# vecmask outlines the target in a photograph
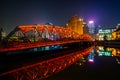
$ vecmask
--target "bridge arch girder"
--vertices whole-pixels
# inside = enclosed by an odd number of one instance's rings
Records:
[[[90,39],[88,40],[93,39],[89,36],[91,35],[80,35],[76,32],[70,29],[59,26],[46,25],[42,24],[36,24],[34,25],[22,25],[18,26],[8,35],[6,39],[9,40],[12,35],[16,34],[16,38],[19,37],[17,32],[21,31],[22,32],[24,36],[22,36],[29,39],[27,40],[32,40],[33,39],[37,41],[41,41],[39,40],[40,38],[45,39],[52,40],[67,39]],[[30,32],[31,30],[31,34]]]

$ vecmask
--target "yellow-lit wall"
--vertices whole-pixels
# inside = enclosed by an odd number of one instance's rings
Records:
[[[112,40],[120,40],[120,32],[112,32]]]
[[[116,38],[116,32],[112,32],[112,40],[115,40]]]
[[[83,19],[79,19],[77,15],[73,16],[71,20],[67,23],[66,27],[71,29],[79,33],[79,34],[83,34]]]

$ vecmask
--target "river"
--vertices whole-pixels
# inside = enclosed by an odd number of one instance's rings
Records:
[[[111,80],[120,79],[119,77],[120,69],[120,49],[119,45],[117,46],[95,46],[94,48],[88,56],[86,56],[79,60],[69,67],[60,72],[55,74],[56,75],[51,76],[44,80],[106,80],[110,79]]]

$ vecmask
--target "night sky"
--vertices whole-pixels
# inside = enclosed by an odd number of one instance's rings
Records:
[[[114,27],[118,24],[116,23],[120,23],[120,1],[118,0],[0,0],[0,28],[1,26],[4,30],[5,31],[9,33],[14,28],[18,25],[35,24],[44,24],[50,22],[54,24],[54,25],[65,26],[65,25],[70,19],[74,14],[78,14],[79,17],[83,17],[87,22],[90,20],[94,20],[96,25],[101,25],[102,27],[106,27],[106,28],[110,27]]]

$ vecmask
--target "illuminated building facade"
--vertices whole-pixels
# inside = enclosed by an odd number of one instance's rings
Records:
[[[79,34],[83,34],[83,29],[84,23],[83,19],[78,17],[78,15],[73,15],[75,16],[72,16],[71,20],[66,24],[66,28],[69,28],[79,33]]]
[[[95,31],[94,21],[89,21],[88,25],[89,31],[89,33],[93,35],[95,33],[94,29]]]
[[[120,25],[118,25],[115,30],[115,31],[112,32],[112,40],[120,40]]]
[[[95,36],[95,31],[94,20],[93,22],[92,20],[88,22],[88,30],[89,34],[94,38],[95,41],[96,34]]]
[[[99,29],[98,35],[96,36],[98,36],[98,40],[112,40],[112,33],[114,29]]]

